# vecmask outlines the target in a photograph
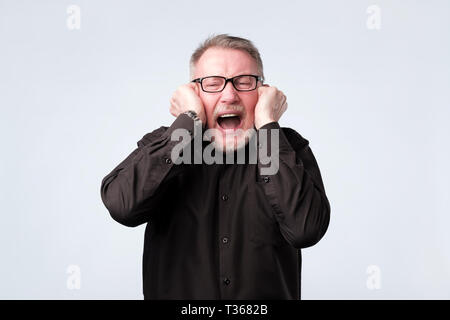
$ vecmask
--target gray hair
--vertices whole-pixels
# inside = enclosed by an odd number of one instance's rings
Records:
[[[192,81],[194,75],[195,67],[198,61],[205,51],[210,48],[215,47],[240,50],[248,53],[256,62],[259,74],[264,80],[263,68],[263,64],[258,50],[250,40],[239,37],[231,36],[227,34],[220,34],[218,35],[213,35],[209,36],[206,40],[202,42],[192,55],[190,59],[190,76]]]

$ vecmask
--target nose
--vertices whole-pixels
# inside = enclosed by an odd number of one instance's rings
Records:
[[[224,104],[230,104],[235,103],[239,101],[239,96],[233,85],[230,80],[230,82],[227,83],[225,87],[221,93],[220,102]]]

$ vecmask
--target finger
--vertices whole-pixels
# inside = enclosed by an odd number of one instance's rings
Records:
[[[284,107],[282,106],[284,105],[286,101],[286,97],[283,95],[281,98],[280,103],[280,107]]]

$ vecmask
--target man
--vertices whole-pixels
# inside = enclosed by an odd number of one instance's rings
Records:
[[[120,223],[132,227],[146,223],[143,262],[143,290],[145,299],[300,299],[301,249],[314,245],[324,236],[329,224],[330,208],[317,163],[306,139],[292,129],[279,127],[278,121],[287,107],[286,96],[277,88],[263,83],[263,68],[259,52],[249,40],[224,34],[206,39],[191,57],[191,82],[181,86],[175,91],[170,101],[170,111],[176,118],[170,127],[161,127],[143,136],[132,153],[102,180],[101,191],[102,200],[113,218]],[[260,174],[266,166],[260,161],[242,163],[217,162],[210,164],[186,161],[176,164],[172,152],[181,143],[173,135],[181,130],[188,133],[189,140],[178,156],[196,157],[187,149],[205,131],[215,130],[212,139],[203,136],[200,152],[206,150],[208,139],[214,144],[214,155],[236,155],[241,150],[250,159],[252,136],[246,132],[266,132],[268,137],[264,146],[270,154],[278,154],[279,162],[274,174]],[[279,138],[272,142],[272,136]]]

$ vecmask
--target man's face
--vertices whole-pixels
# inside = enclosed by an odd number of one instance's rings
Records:
[[[207,123],[207,127],[219,130],[221,134],[215,142],[215,146],[220,150],[234,150],[238,145],[243,146],[245,141],[244,131],[254,128],[254,111],[258,98],[258,93],[257,89],[245,92],[237,91],[229,81],[222,92],[213,93],[209,93],[202,91],[199,82],[199,94],[205,109]],[[198,61],[195,68],[194,79],[209,76],[222,76],[228,78],[240,75],[259,75],[256,62],[249,54],[243,51],[233,49],[213,48],[208,48]],[[226,114],[234,114],[238,117],[227,117]],[[259,81],[258,87],[262,85]]]

